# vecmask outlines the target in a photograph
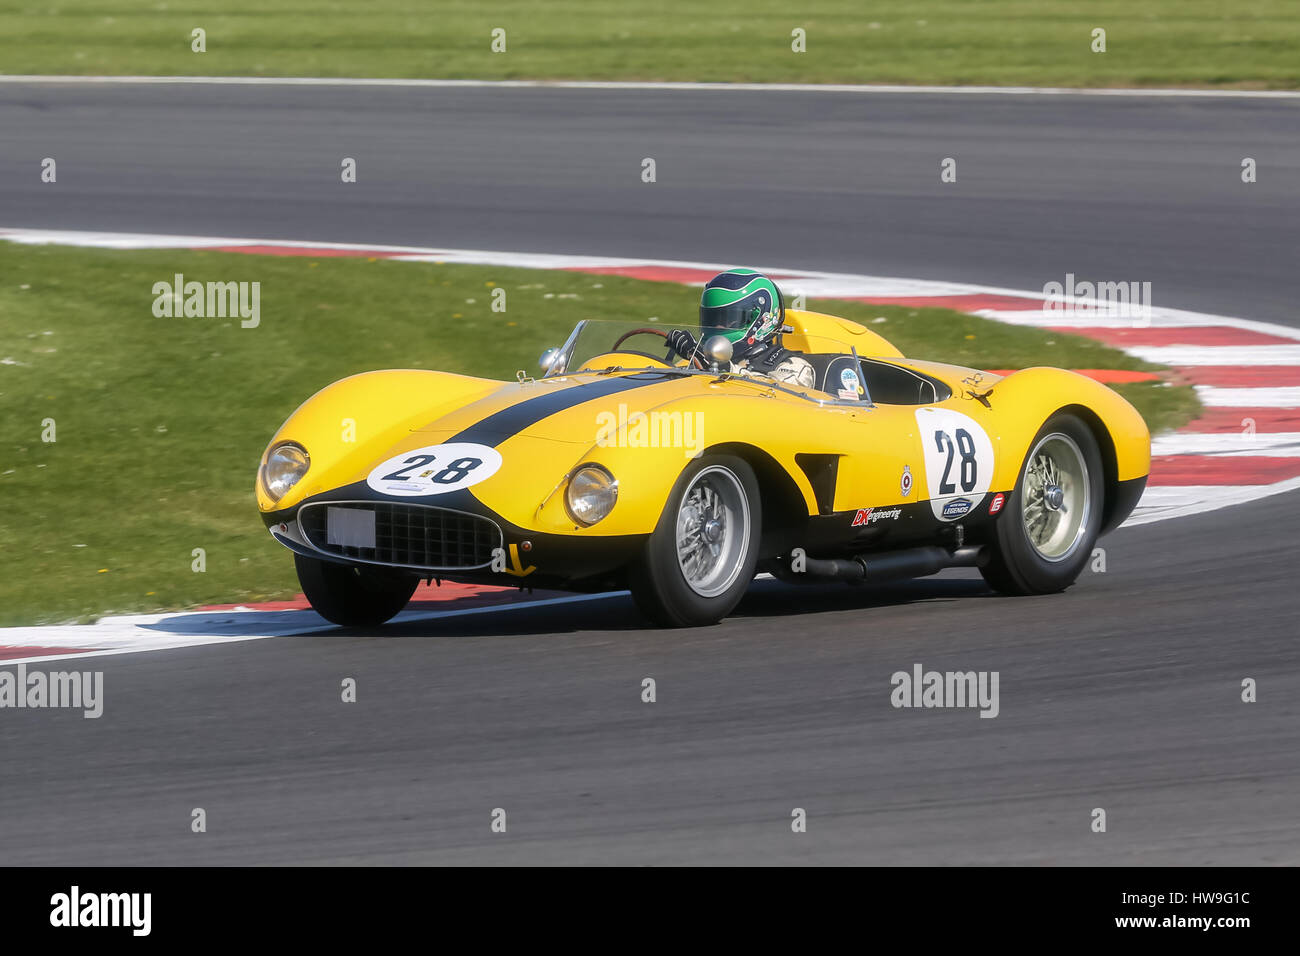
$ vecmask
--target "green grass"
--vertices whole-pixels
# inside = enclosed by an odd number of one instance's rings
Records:
[[[111,0],[64,0],[56,4],[11,0],[0,2],[0,73],[579,79],[1109,86],[1204,86],[1286,88],[1300,87],[1300,5],[1293,0],[967,0],[820,0],[796,6],[779,0],[662,0],[644,5],[602,0],[443,0],[433,3],[404,0],[277,0],[267,3],[123,3]],[[207,53],[191,53],[191,30],[206,30]],[[491,30],[506,29],[506,53],[491,53]],[[1092,29],[1107,30],[1107,52],[1092,53]],[[807,53],[791,52],[791,31],[806,30]]]
[[[0,244],[0,541],[0,625],[90,619],[107,611],[139,611],[288,596],[298,591],[288,554],[268,537],[256,512],[252,488],[259,455],[276,428],[301,401],[326,384],[357,371],[390,367],[429,367],[508,379],[564,337],[578,317],[624,320],[695,318],[699,291],[684,286],[562,272],[332,258],[268,257],[193,251],[116,251]],[[1075,367],[1135,367],[1141,363],[1086,339],[999,324],[951,312],[817,301],[808,305],[869,323],[909,354],[993,369],[1046,363]],[[236,319],[155,318],[152,286],[180,272],[193,281],[261,281],[261,323],[256,329],[242,329]],[[1183,421],[1196,406],[1190,388],[1130,387],[1128,396],[1157,425]],[[508,312],[491,312],[491,289],[506,288]],[[194,548],[206,551],[206,572],[191,571]],[[42,442],[44,420],[54,419],[56,442]]]

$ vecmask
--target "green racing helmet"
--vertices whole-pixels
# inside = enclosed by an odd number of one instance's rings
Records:
[[[775,338],[783,327],[784,309],[780,291],[768,277],[749,269],[733,268],[716,276],[705,285],[701,298],[700,311],[701,343],[713,335],[722,335],[737,347],[737,352],[748,351]]]

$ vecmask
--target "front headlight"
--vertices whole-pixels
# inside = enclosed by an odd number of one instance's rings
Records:
[[[284,442],[272,448],[260,470],[260,478],[263,489],[273,502],[278,502],[306,473],[310,465],[310,458],[305,449],[293,442]]]
[[[588,526],[593,525],[607,516],[616,503],[618,488],[617,480],[605,469],[597,465],[587,464],[579,468],[570,479],[566,494],[567,505],[570,516],[580,523]]]

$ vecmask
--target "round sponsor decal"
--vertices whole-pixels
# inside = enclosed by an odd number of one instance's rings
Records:
[[[956,518],[964,516],[971,510],[972,504],[971,500],[963,497],[951,499],[942,507],[942,516],[945,518]]]
[[[419,497],[443,494],[467,488],[493,475],[502,465],[502,456],[493,448],[482,444],[456,442],[413,449],[393,457],[372,469],[367,478],[367,484],[371,489],[386,495],[401,497]]]
[[[910,465],[905,465],[900,481],[900,490],[903,497],[907,497],[911,492],[913,485],[913,477],[911,472]]]
[[[915,412],[924,453],[927,489],[935,518],[946,521],[955,521],[969,513],[989,490],[995,462],[992,443],[984,429],[971,417],[949,409],[921,408]]]

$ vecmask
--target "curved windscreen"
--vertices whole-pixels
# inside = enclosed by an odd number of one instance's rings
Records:
[[[791,392],[816,401],[870,403],[857,357],[851,344],[822,337],[803,337],[820,351],[814,353],[790,352],[783,361],[769,368],[741,365],[696,367],[670,349],[666,336],[674,330],[688,331],[697,342],[702,338],[698,322],[586,320],[579,322],[563,346],[554,351],[544,377],[629,370],[674,368],[684,374],[712,375],[729,374],[741,379]],[[717,330],[711,323],[704,331],[705,337]]]

